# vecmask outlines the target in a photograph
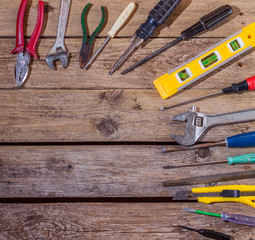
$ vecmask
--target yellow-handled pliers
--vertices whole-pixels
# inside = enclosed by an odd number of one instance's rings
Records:
[[[91,52],[92,46],[96,36],[97,36],[102,29],[105,23],[106,16],[105,9],[103,6],[101,6],[102,16],[101,22],[100,23],[96,29],[89,38],[88,35],[88,30],[86,24],[86,12],[88,12],[91,5],[89,2],[84,8],[82,13],[81,20],[82,27],[83,31],[83,38],[82,47],[80,53],[80,68],[82,68],[83,69],[88,61],[91,54]]]
[[[255,185],[228,185],[226,186],[205,187],[201,188],[192,188],[191,191],[187,190],[181,191],[177,191],[174,197],[173,196],[173,200],[196,200],[199,202],[207,204],[219,202],[237,202],[241,203],[246,204],[254,208],[255,208]]]

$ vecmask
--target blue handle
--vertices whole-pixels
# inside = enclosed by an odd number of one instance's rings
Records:
[[[230,137],[226,138],[226,146],[230,148],[245,147],[254,147],[255,145],[255,132],[250,132],[248,133],[240,134]]]

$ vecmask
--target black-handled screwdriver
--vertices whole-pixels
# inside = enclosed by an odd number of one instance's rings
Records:
[[[196,229],[180,225],[177,226],[177,227],[185,229],[192,231],[198,232],[200,234],[208,238],[220,240],[229,240],[234,239],[231,236],[223,234],[224,233],[217,232],[212,230],[204,229]]]
[[[146,42],[153,34],[156,28],[163,24],[168,18],[170,15],[180,2],[182,0],[162,0],[157,3],[157,4],[150,12],[146,22],[142,23],[138,29],[135,33],[131,40],[131,45],[115,64],[110,71],[109,74],[112,75],[128,57],[128,56],[144,42]]]
[[[199,34],[204,31],[207,31],[213,28],[217,25],[221,23],[229,17],[233,12],[232,8],[228,5],[224,5],[202,17],[198,22],[182,32],[180,37],[177,38],[163,47],[149,55],[140,61],[120,73],[123,74],[123,75],[131,71],[152,59],[153,58],[158,55],[170,48],[174,46],[180,42],[184,40],[186,41]]]
[[[233,84],[230,86],[221,90],[221,91],[204,96],[194,99],[179,103],[174,105],[161,107],[160,110],[163,111],[169,109],[170,109],[181,106],[187,104],[195,102],[206,98],[213,97],[220,95],[232,93],[238,93],[242,91],[251,91],[255,90],[255,76],[253,76],[239,83],[235,84]]]

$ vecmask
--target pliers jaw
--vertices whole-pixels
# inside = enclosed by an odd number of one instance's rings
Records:
[[[25,52],[19,52],[18,55],[15,69],[15,73],[16,83],[18,87],[23,87],[28,77],[29,69],[31,58],[29,53]]]

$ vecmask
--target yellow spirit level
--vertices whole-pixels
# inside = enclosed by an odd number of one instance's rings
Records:
[[[153,82],[160,94],[163,99],[167,98],[184,88],[192,83],[208,74],[219,67],[242,54],[252,48],[255,44],[255,22],[254,22],[231,36],[225,39],[216,45],[210,48],[204,52],[170,72],[164,75],[157,79]]]

